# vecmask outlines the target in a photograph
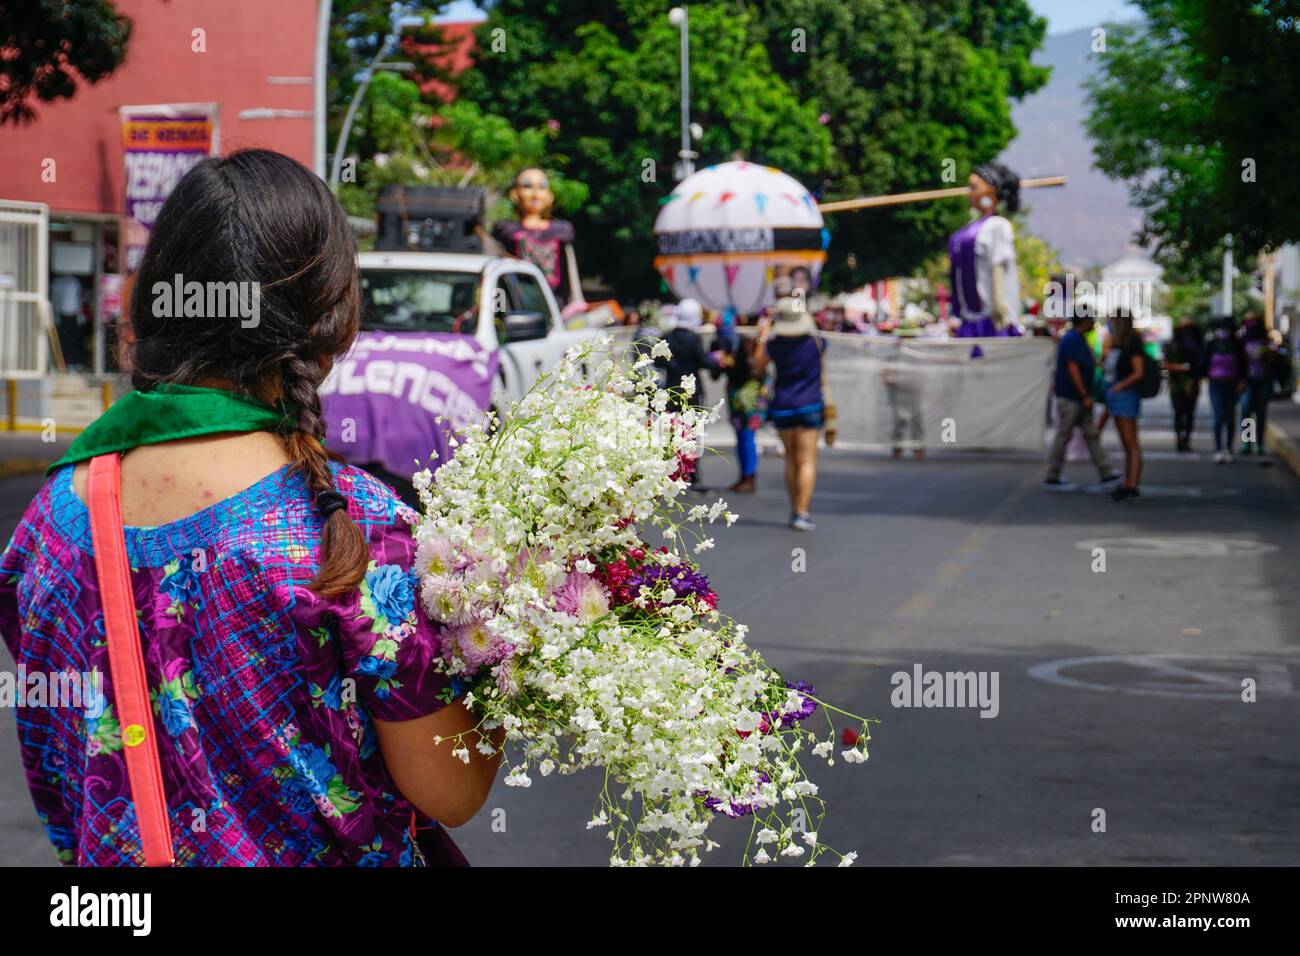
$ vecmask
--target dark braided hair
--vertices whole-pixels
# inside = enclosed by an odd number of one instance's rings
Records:
[[[323,512],[320,568],[310,587],[327,597],[355,590],[364,576],[369,557],[365,539],[345,507],[339,507],[323,439],[325,430],[318,390],[335,358],[347,351],[359,330],[359,299],[356,254],[347,219],[327,186],[299,162],[273,151],[251,149],[201,161],[180,180],[159,212],[134,283],[130,309],[131,340],[124,357],[135,388],[147,392],[160,382],[194,384],[213,379],[231,383],[237,391],[283,407],[297,429],[285,432],[286,450]],[[249,328],[241,317],[155,316],[153,307],[155,283],[172,284],[178,274],[184,282],[257,282],[261,292],[258,322]]]

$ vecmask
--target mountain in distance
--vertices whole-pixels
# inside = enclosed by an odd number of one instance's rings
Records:
[[[1083,124],[1087,113],[1083,81],[1101,69],[1096,59],[1090,57],[1092,42],[1091,27],[1045,37],[1044,46],[1035,56],[1036,62],[1053,67],[1050,80],[1041,90],[1013,106],[1012,116],[1019,133],[999,159],[1024,178],[1064,174],[1069,180],[1066,186],[1027,190],[1021,197],[1030,230],[1059,250],[1064,265],[1074,270],[1110,263],[1131,252],[1146,253],[1132,239],[1142,220],[1141,212],[1129,203],[1125,183],[1109,179],[1093,167],[1093,148]]]

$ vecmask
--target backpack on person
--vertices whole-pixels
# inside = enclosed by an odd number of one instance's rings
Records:
[[[1161,385],[1161,377],[1160,364],[1149,355],[1144,353],[1143,362],[1142,376],[1138,386],[1140,398],[1151,399],[1158,395]]]

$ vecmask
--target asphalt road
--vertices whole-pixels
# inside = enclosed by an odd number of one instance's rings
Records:
[[[751,625],[751,642],[788,676],[813,682],[821,696],[851,711],[878,717],[869,763],[813,770],[831,809],[820,835],[837,848],[858,850],[860,864],[1294,864],[1300,861],[1300,595],[1300,482],[1283,467],[1259,468],[1251,459],[1216,467],[1205,454],[1175,456],[1167,434],[1151,434],[1143,503],[1117,506],[1092,490],[1053,494],[1038,488],[1043,468],[1036,458],[935,452],[926,461],[890,461],[879,453],[834,451],[824,454],[813,510],[819,529],[807,535],[788,530],[779,458],[763,456],[758,495],[733,499],[742,521],[720,533],[704,564],[728,613]],[[489,865],[603,864],[608,843],[584,828],[598,781],[580,777],[536,779],[528,792],[497,785],[482,813],[454,835],[473,863]],[[0,710],[0,864],[52,862],[22,783],[11,714]],[[891,674],[925,669],[998,675],[998,715],[983,719],[976,708],[894,708]],[[7,537],[37,479],[0,480],[0,531]],[[736,863],[748,825],[725,824],[714,864]],[[707,461],[705,482],[724,486],[734,478],[730,461]],[[806,572],[792,571],[795,547],[805,549]],[[1105,547],[1106,571],[1094,571],[1094,547]],[[1092,481],[1089,467],[1076,463],[1066,475]],[[1256,701],[1242,701],[1244,679],[1254,680]]]

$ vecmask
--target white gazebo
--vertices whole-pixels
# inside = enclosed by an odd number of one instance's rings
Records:
[[[1102,268],[1102,279],[1098,293],[1103,314],[1117,307],[1125,307],[1137,318],[1148,318],[1153,314],[1155,293],[1163,287],[1162,279],[1163,268],[1149,259],[1136,253],[1130,253]]]

